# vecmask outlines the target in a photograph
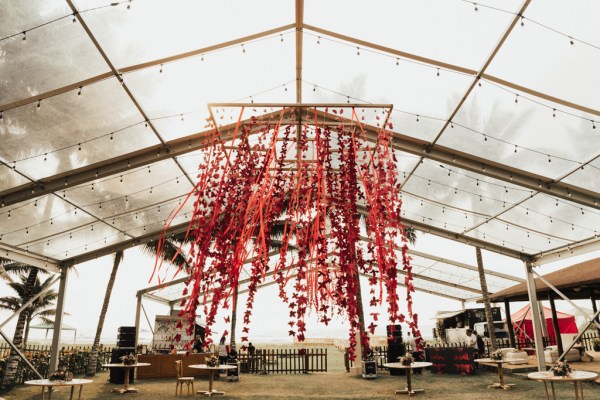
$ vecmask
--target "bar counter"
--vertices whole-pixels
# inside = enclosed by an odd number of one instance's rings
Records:
[[[150,366],[138,369],[136,374],[137,379],[161,378],[176,378],[175,361],[181,360],[183,367],[183,375],[197,377],[208,375],[208,371],[190,368],[187,366],[195,364],[201,364],[205,363],[205,359],[213,353],[191,353],[189,354],[154,354],[138,355],[138,362],[151,364]]]

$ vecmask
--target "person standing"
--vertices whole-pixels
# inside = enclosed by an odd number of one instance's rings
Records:
[[[227,362],[228,355],[229,351],[228,350],[228,346],[225,344],[226,340],[226,336],[223,336],[220,340],[218,348],[218,352],[219,362],[221,364],[226,364]]]
[[[467,329],[466,332],[467,338],[466,343],[467,347],[470,347],[476,350],[477,350],[477,341],[476,337],[471,329]]]

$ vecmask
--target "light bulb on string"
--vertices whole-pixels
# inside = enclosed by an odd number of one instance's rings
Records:
[[[596,129],[595,121],[593,120],[591,120],[592,124],[592,128],[595,129]]]
[[[23,36],[22,41],[25,42],[26,42],[26,37],[27,31],[23,31],[22,34]]]
[[[163,64],[160,64],[160,68],[159,73],[163,73]]]
[[[517,93],[515,96],[515,103],[519,103],[518,102],[519,95]]]
[[[569,35],[570,44],[573,45],[574,45],[574,39],[570,36]]]
[[[359,57],[360,53],[360,47],[356,47],[357,51],[357,54]]]
[[[474,7],[474,11],[477,12],[479,10],[477,6],[477,3],[473,3]]]
[[[80,86],[77,94],[79,95],[77,96],[81,96],[83,86]]]
[[[241,44],[242,52],[245,53],[246,53],[246,51],[244,45],[245,44]]]
[[[41,107],[41,99],[39,100],[38,101],[36,108],[39,110]]]
[[[321,38],[319,35],[317,38],[317,44],[320,44],[320,40]]]
[[[80,142],[78,145],[78,151],[81,151],[82,150],[82,146]]]
[[[521,16],[521,22],[520,23],[522,27],[525,25],[524,22],[524,16]]]
[[[440,74],[440,68],[437,68],[437,74],[436,74],[439,78]]]
[[[283,34],[280,34],[280,42],[283,42],[284,41]]]
[[[556,110],[557,109],[553,108],[553,117],[556,117]]]

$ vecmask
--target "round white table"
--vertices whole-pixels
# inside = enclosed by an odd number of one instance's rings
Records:
[[[488,388],[509,390],[516,385],[514,384],[508,384],[504,383],[503,368],[501,364],[511,362],[520,362],[524,361],[528,362],[528,360],[522,359],[512,359],[508,360],[498,359],[496,360],[488,358],[482,358],[480,359],[475,359],[474,362],[481,363],[495,363],[497,367],[498,373],[499,383],[494,383],[488,386]]]
[[[581,371],[573,371],[567,376],[554,376],[553,371],[546,371],[542,372],[534,372],[527,375],[529,379],[541,381],[544,383],[546,399],[550,399],[547,386],[547,382],[550,382],[552,393],[552,399],[556,399],[554,386],[554,382],[573,382],[575,390],[575,399],[583,399],[583,387],[582,382],[587,381],[592,381],[598,378],[598,374],[593,372]]]
[[[383,366],[392,369],[406,369],[407,388],[395,391],[396,394],[406,394],[409,396],[414,395],[421,392],[424,392],[424,389],[414,389],[412,386],[412,369],[423,368],[432,366],[432,363],[428,362],[414,362],[409,365],[404,365],[398,362],[396,363],[389,363],[383,364]]]
[[[214,376],[215,372],[219,370],[235,369],[238,367],[231,365],[223,364],[215,367],[209,366],[205,364],[194,364],[187,366],[190,368],[200,369],[203,370],[207,370],[209,374],[209,386],[208,391],[197,390],[197,394],[202,394],[206,396],[218,395],[222,395],[226,392],[221,391],[213,390],[213,384]]]
[[[138,389],[133,388],[129,386],[129,382],[130,370],[140,367],[150,366],[150,363],[139,363],[127,365],[120,363],[116,363],[114,364],[105,364],[102,366],[109,368],[120,368],[124,369],[124,387],[121,389],[113,389],[113,391],[120,394],[129,393],[137,393]]]
[[[45,398],[45,388],[48,387],[48,399],[51,399],[53,387],[67,386],[71,387],[70,395],[70,399],[72,400],[74,392],[75,386],[79,386],[78,400],[81,399],[81,396],[83,385],[88,384],[94,381],[87,379],[73,379],[70,381],[66,381],[56,380],[52,381],[47,379],[42,379],[38,380],[31,380],[24,382],[26,385],[37,386],[42,386],[42,394],[41,399],[44,400]]]

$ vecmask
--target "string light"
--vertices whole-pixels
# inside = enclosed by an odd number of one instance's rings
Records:
[[[81,95],[83,86],[80,86],[79,89],[78,93],[77,93],[79,97]]]
[[[245,44],[241,44],[242,52],[245,53],[246,53],[246,51],[244,45]]]

